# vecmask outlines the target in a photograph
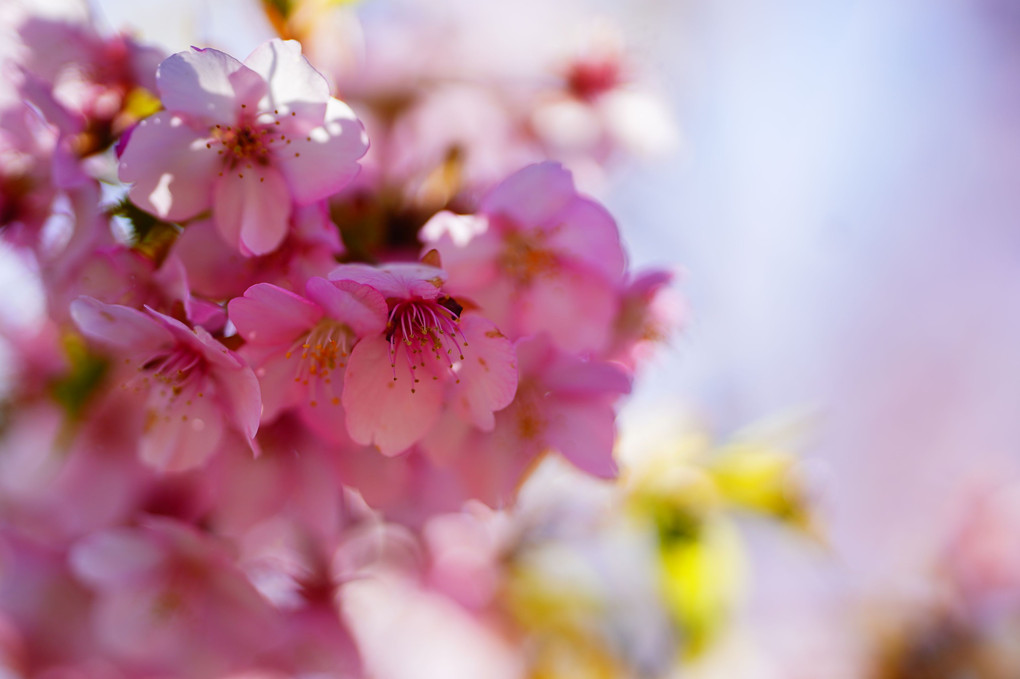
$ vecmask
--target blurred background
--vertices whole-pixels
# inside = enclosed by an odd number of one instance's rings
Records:
[[[1020,7],[1008,0],[772,0],[634,0],[626,3],[592,0],[589,4],[615,18],[642,74],[668,101],[680,140],[669,154],[623,164],[600,190],[620,224],[634,264],[679,268],[687,307],[685,330],[644,374],[623,416],[624,436],[681,412],[721,439],[755,422],[807,431],[799,451],[823,538],[811,541],[750,520],[745,528],[750,544],[747,596],[735,626],[711,653],[690,669],[690,677],[859,678],[866,657],[888,653],[888,677],[999,677],[996,661],[974,661],[970,675],[954,670],[956,655],[975,653],[969,635],[991,623],[984,602],[959,633],[957,615],[944,625],[946,571],[963,568],[972,594],[998,611],[1020,582],[1020,511],[1012,489],[1020,480]],[[219,0],[215,3],[109,0],[94,3],[109,28],[129,27],[172,52],[197,42],[216,44],[242,55],[273,34],[245,1]],[[1015,621],[996,637],[996,654],[1020,653]],[[371,16],[384,1],[365,0],[362,11]],[[523,3],[519,22],[540,22]],[[957,564],[960,554],[976,556],[977,564]],[[978,545],[961,551],[955,541],[971,539]],[[995,519],[972,522],[986,508]]]

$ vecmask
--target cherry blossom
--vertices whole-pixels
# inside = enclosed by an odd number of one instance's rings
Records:
[[[138,527],[116,527],[90,535],[74,545],[70,555],[71,567],[79,579],[95,591],[97,599],[93,612],[95,630],[104,649],[151,672],[185,669],[203,674],[220,672],[266,646],[266,640],[272,638],[279,622],[268,602],[262,598],[234,563],[228,551],[215,540],[178,521],[149,517]]]
[[[157,75],[158,90],[166,110],[147,118],[134,129],[120,158],[120,178],[132,184],[130,196],[136,204],[166,220],[188,220],[211,208],[220,235],[246,255],[262,255],[277,248],[286,235],[293,207],[311,204],[338,192],[358,171],[357,161],[368,148],[363,129],[348,106],[330,95],[326,80],[306,62],[296,41],[273,40],[260,46],[242,63],[227,54],[210,48],[177,53],[161,63]]]
[[[445,271],[425,264],[395,264],[379,268],[355,264],[340,266],[329,275],[333,281],[363,283],[376,289],[387,300],[388,316],[384,332],[365,338],[355,346],[349,361],[342,400],[347,413],[347,427],[353,441],[366,445],[373,443],[387,456],[402,452],[422,437],[432,427],[448,399],[453,409],[476,427],[492,429],[494,412],[507,406],[513,398],[517,383],[516,361],[510,341],[488,319],[473,313],[462,314],[463,308],[444,292]]]
[[[165,49],[101,28],[86,0],[0,5],[0,225],[3,248],[24,275],[3,277],[10,289],[0,319],[0,676],[45,678],[354,679],[525,677],[567,674],[664,676],[687,629],[655,611],[659,580],[643,566],[661,561],[656,520],[625,509],[627,486],[615,483],[616,414],[649,347],[662,341],[678,322],[667,271],[630,273],[613,216],[577,188],[591,189],[611,154],[634,151],[616,117],[626,93],[638,90],[624,48],[563,59],[562,27],[578,15],[575,1],[494,8],[467,0],[430,4],[401,0],[379,8],[322,0],[260,2],[276,35],[241,61],[220,50],[252,36],[204,34],[200,48],[170,39]],[[22,327],[6,317],[22,296],[34,310]],[[509,29],[532,40],[497,42]],[[176,6],[174,22],[201,19]],[[550,482],[548,461],[567,471]]]
[[[344,381],[344,368],[355,344],[360,337],[381,333],[387,324],[386,300],[374,288],[351,281],[330,282],[317,277],[309,279],[303,297],[268,283],[254,285],[229,304],[230,318],[246,341],[245,354],[254,366],[262,386],[263,400],[263,420],[271,421],[283,410],[300,404],[300,411],[305,423],[334,440],[346,440],[341,397]]]
[[[121,386],[136,392],[145,399],[145,420],[139,442],[139,455],[146,464],[167,471],[178,471],[202,465],[216,450],[228,426],[236,431],[253,447],[261,409],[261,400],[258,382],[250,367],[200,327],[192,330],[178,320],[147,308],[144,312],[121,305],[105,304],[89,297],[81,297],[71,305],[71,316],[86,336],[116,353],[126,372]]]
[[[557,163],[543,163],[526,167],[503,181],[485,197],[476,215],[457,215],[447,212],[438,213],[421,231],[427,247],[438,249],[449,275],[448,288],[453,295],[465,297],[480,305],[482,311],[514,338],[546,331],[562,349],[575,352],[597,352],[606,349],[619,305],[618,291],[623,279],[625,260],[616,225],[609,213],[597,203],[576,193],[571,174]]]
[[[516,396],[510,405],[495,415],[494,429],[487,432],[471,430],[448,416],[424,438],[422,445],[435,465],[450,469],[472,496],[497,507],[512,503],[516,491],[535,463],[546,453],[556,451],[584,472],[599,478],[614,478],[618,471],[612,452],[616,433],[614,406],[620,396],[630,392],[631,377],[623,367],[615,363],[584,360],[558,349],[545,335],[518,341],[516,347],[520,375]]]

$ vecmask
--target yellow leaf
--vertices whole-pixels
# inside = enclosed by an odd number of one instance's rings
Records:
[[[665,602],[682,630],[685,638],[685,650],[690,657],[696,655],[705,649],[728,618],[741,590],[744,566],[740,539],[734,527],[719,516],[705,523],[696,539],[677,541],[664,545],[661,552],[662,584]]]

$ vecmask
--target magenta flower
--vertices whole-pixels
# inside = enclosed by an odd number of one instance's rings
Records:
[[[363,128],[347,105],[330,96],[327,81],[305,60],[296,41],[271,40],[258,48],[243,63],[215,49],[197,49],[172,55],[160,65],[157,75],[158,88],[166,110],[143,120],[131,134],[120,160],[120,179],[133,183],[130,193],[133,202],[167,220],[178,221],[191,218],[211,208],[217,228],[226,241],[250,256],[272,252],[285,237],[292,208],[317,202],[341,190],[358,172],[357,160],[366,152],[368,143]]]
[[[600,352],[607,346],[619,305],[618,292],[626,265],[616,225],[609,213],[597,203],[577,193],[569,172],[556,163],[544,163],[526,167],[500,183],[483,201],[479,215],[459,216],[445,211],[435,216],[422,230],[428,247],[438,249],[450,277],[448,286],[451,294],[467,297],[480,305],[484,313],[515,338],[547,331],[562,349],[574,352]]]
[[[334,441],[346,439],[341,401],[344,369],[351,351],[360,337],[383,332],[387,322],[387,305],[381,294],[371,287],[350,281],[330,282],[322,278],[312,278],[307,282],[305,298],[266,282],[255,285],[229,303],[229,316],[247,343],[244,352],[256,369],[264,395],[262,420],[271,421],[284,410],[299,404],[302,419],[319,433]]]
[[[89,297],[80,297],[71,304],[71,317],[85,335],[112,350],[129,374],[123,378],[123,387],[137,391],[145,401],[145,420],[139,443],[139,455],[146,464],[164,471],[177,471],[200,466],[216,451],[228,426],[241,434],[255,451],[254,437],[258,428],[261,403],[259,384],[253,372],[237,355],[227,349],[202,328],[190,329],[179,321],[146,307],[145,312],[119,305],[103,303]]]
[[[507,406],[513,399],[517,384],[516,357],[511,343],[489,320],[474,314],[461,315],[462,308],[442,290],[446,274],[440,269],[422,264],[394,264],[382,268],[353,264],[339,267],[329,275],[333,281],[362,283],[376,289],[387,300],[388,316],[385,331],[365,338],[354,347],[348,364],[342,401],[345,408],[348,433],[355,442],[365,445],[374,444],[387,456],[400,453],[422,438],[434,424],[446,403],[465,420],[486,431],[494,425],[493,413]]]

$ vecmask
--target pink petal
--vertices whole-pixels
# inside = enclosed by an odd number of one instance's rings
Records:
[[[481,314],[492,321],[509,336],[517,338],[521,335],[519,303],[520,291],[515,280],[507,276],[498,276],[487,285],[480,287],[463,288],[459,286],[451,286],[447,288],[461,301],[469,301],[477,305]]]
[[[256,74],[233,76],[239,71],[252,71],[230,55],[212,48],[201,49],[193,47],[190,51],[180,52],[170,56],[160,64],[157,73],[157,84],[163,104],[168,111],[189,115],[206,124],[223,123],[234,123],[241,104],[249,102],[238,98],[235,83],[240,87],[243,94],[249,94],[253,75],[260,80]]]
[[[238,248],[246,255],[261,255],[274,250],[286,236],[291,208],[291,201],[288,186],[282,175],[273,166],[239,167],[223,173],[214,186],[214,215],[218,229],[226,241]]]
[[[253,70],[268,82],[266,97],[258,106],[259,110],[266,111],[278,110],[282,116],[294,111],[299,117],[313,119],[316,125],[321,124],[326,111],[326,103],[330,97],[328,84],[323,76],[313,68],[301,53],[301,44],[295,40],[274,39],[263,43],[246,58],[244,65]]]
[[[221,440],[223,431],[223,413],[218,405],[214,382],[202,379],[177,394],[168,389],[152,388],[147,405],[146,422],[140,443],[139,456],[144,463],[158,470],[166,472],[181,471],[201,466],[216,450]]]
[[[207,134],[193,129],[172,113],[163,111],[146,118],[136,126],[120,159],[119,176],[122,181],[132,183],[129,196],[136,205],[166,220],[177,221],[192,217],[210,207],[213,195],[211,183],[219,170],[221,162],[215,150],[207,148]]]
[[[343,587],[343,615],[365,659],[366,676],[394,678],[403,677],[457,679],[467,678],[512,679],[526,676],[520,651],[492,628],[484,624],[449,598],[423,587],[419,588],[411,579],[369,577],[352,580]]]
[[[464,450],[456,462],[458,476],[473,497],[495,509],[512,505],[518,488],[544,449],[538,446],[545,442],[520,437],[518,426],[519,412],[514,412],[516,406],[513,405],[497,414],[495,430],[487,435],[476,432],[475,445]]]
[[[579,197],[568,205],[566,209],[558,215],[556,226],[548,231],[549,235],[548,246],[566,256],[583,261],[586,266],[602,273],[612,282],[618,282],[624,274],[626,264],[625,255],[621,245],[619,233],[614,219],[600,204],[588,199]]]
[[[561,401],[554,406],[546,433],[547,442],[580,469],[599,478],[615,478],[618,472],[612,453],[615,440],[615,414],[611,406],[601,403]]]
[[[210,217],[189,224],[177,239],[172,250],[185,264],[188,274],[188,282],[193,292],[217,299],[228,299],[241,295],[251,283],[251,259],[243,256],[236,247],[226,244]]]
[[[411,263],[397,263],[379,267],[375,267],[363,264],[344,264],[330,272],[328,278],[332,281],[348,280],[368,285],[374,288],[386,298],[411,299],[418,298],[433,300],[439,296],[441,287],[446,278],[446,273],[440,269],[428,265]]]
[[[610,401],[618,395],[629,393],[631,389],[632,375],[619,364],[596,361],[585,361],[573,355],[565,354],[550,363],[542,373],[542,383],[548,389],[562,395],[607,397]]]
[[[130,355],[144,354],[173,343],[173,337],[157,321],[138,310],[119,305],[105,304],[90,297],[82,296],[71,303],[70,309],[71,317],[85,335],[112,348],[124,351]]]
[[[477,445],[477,437],[480,433],[468,422],[451,408],[443,411],[436,424],[419,443],[418,447],[435,466],[446,467],[453,463],[465,454],[470,455],[474,453],[474,449]]]
[[[262,412],[262,401],[260,385],[258,380],[250,367],[246,366],[237,370],[214,369],[212,374],[217,382],[221,392],[226,398],[232,417],[233,422],[251,444],[257,432]]]
[[[268,423],[276,419],[283,411],[292,407],[300,402],[304,391],[296,380],[299,358],[292,355],[289,359],[285,352],[272,348],[266,357],[255,358],[256,351],[251,351],[247,346],[241,349],[242,354],[255,366],[254,372],[259,381],[262,398],[262,409],[261,422]]]
[[[160,587],[162,574],[152,575],[150,581],[107,593],[96,602],[92,615],[94,631],[100,646],[106,653],[113,653],[126,658],[152,663],[158,661],[166,662],[187,640],[183,633],[186,621],[182,621],[179,616],[158,616],[164,589]]]
[[[325,124],[306,131],[299,130],[295,136],[288,135],[292,143],[280,148],[275,158],[290,187],[294,201],[299,205],[307,205],[336,194],[358,174],[360,167],[357,162],[368,150],[368,139],[363,126],[347,105],[335,99],[329,99]]]
[[[489,320],[474,314],[468,314],[461,318],[461,329],[467,341],[464,351],[465,359],[461,362],[457,375],[460,383],[454,386],[453,405],[459,414],[483,430],[490,431],[494,425],[493,412],[506,407],[512,401],[516,391],[518,376],[515,351],[511,342]]]
[[[425,377],[412,387],[410,373],[402,363],[403,357],[397,356],[396,380],[390,363],[389,344],[382,336],[365,338],[355,346],[348,363],[342,399],[346,414],[347,428],[352,440],[363,445],[375,444],[384,455],[395,455],[407,449],[426,434],[438,417],[443,400],[443,383]]]
[[[521,297],[519,306],[522,334],[549,333],[557,345],[566,351],[580,353],[601,351],[607,344],[619,304],[617,290],[599,274],[578,268],[562,266],[550,275],[537,277]]]
[[[268,90],[268,84],[259,74],[249,68],[243,67],[230,73],[229,80],[234,92],[234,103],[235,119],[243,119],[256,117],[250,112],[257,110],[258,105]]]
[[[344,410],[342,406],[342,393],[345,381],[342,371],[333,371],[327,376],[311,376],[306,387],[305,397],[300,401],[300,413],[303,420],[312,430],[327,440],[334,443],[342,443],[349,440],[346,427]]]
[[[382,333],[386,326],[388,315],[388,308],[385,300],[375,288],[348,280],[331,282],[319,277],[313,277],[306,283],[306,295],[323,309],[330,317],[347,325],[360,337]]]
[[[344,455],[338,456],[339,476],[344,485],[358,489],[359,493],[368,505],[374,508],[383,508],[396,505],[405,494],[412,472],[408,463],[408,456],[390,458],[380,455],[375,449],[359,446],[350,446]],[[350,549],[348,545],[342,549]]]
[[[47,122],[55,127],[64,135],[73,135],[81,132],[87,122],[83,115],[72,113],[56,99],[52,85],[42,78],[21,67],[17,67],[18,74],[23,82],[17,88],[23,99],[37,110]]]
[[[259,283],[248,288],[242,297],[231,300],[228,304],[230,318],[246,342],[262,345],[289,345],[311,329],[323,316],[322,310],[315,304],[287,290],[268,283]]]
[[[195,326],[204,328],[211,333],[221,332],[225,328],[228,318],[225,310],[221,305],[190,295],[184,299],[185,308],[188,322]]]
[[[147,306],[144,309],[164,327],[168,330],[178,344],[183,344],[213,365],[231,369],[237,369],[244,365],[239,357],[210,335],[208,331],[201,327],[191,328],[177,319],[158,312]]]
[[[571,173],[557,163],[545,162],[528,166],[510,176],[494,188],[482,201],[481,212],[491,215],[503,215],[523,226],[527,227],[545,224],[565,207],[576,195]]]
[[[116,528],[91,535],[74,545],[70,553],[70,563],[75,575],[90,584],[101,588],[122,587],[126,582],[146,575],[163,561],[165,554],[153,541],[145,539],[134,530],[123,528]]]
[[[488,228],[489,222],[484,216],[458,215],[446,211],[436,214],[422,229],[422,236],[426,244],[423,249],[427,251],[434,248],[440,253],[443,268],[449,275],[447,287],[454,294],[460,293],[470,295],[473,291],[491,284],[499,274],[498,259],[504,247],[503,239],[497,231]]]

